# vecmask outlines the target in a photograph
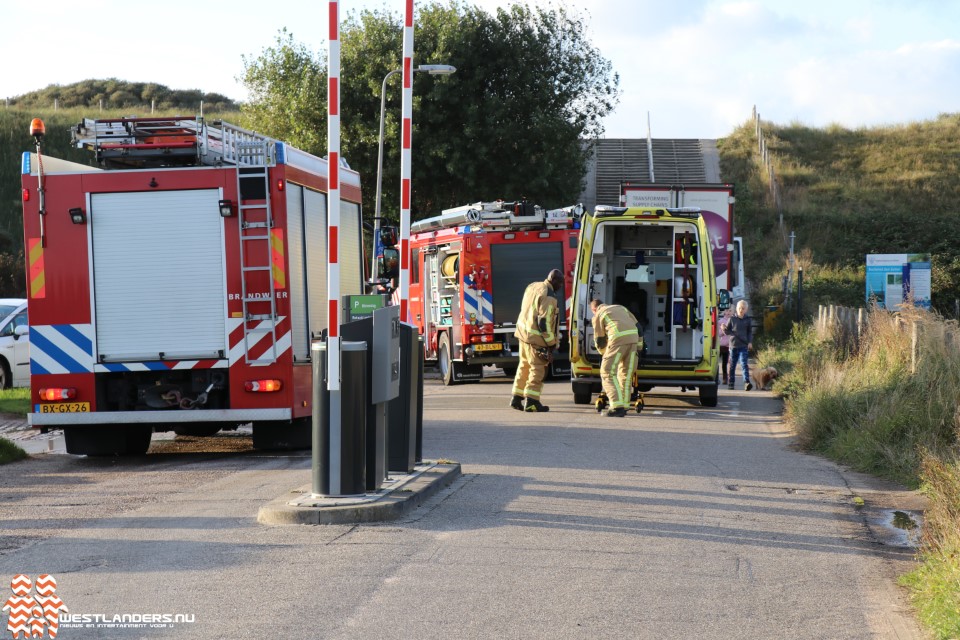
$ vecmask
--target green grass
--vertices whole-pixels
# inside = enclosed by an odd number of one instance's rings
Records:
[[[899,125],[851,130],[836,126],[820,129],[794,124],[761,123],[780,186],[784,230],[779,225],[780,214],[768,194],[768,179],[757,160],[755,127],[750,120],[719,142],[722,180],[736,184],[736,209],[735,232],[744,237],[746,272],[754,287],[752,298],[754,308],[783,301],[782,277],[787,271],[788,237],[793,232],[797,262],[805,271],[804,310],[808,318],[819,304],[862,304],[864,293],[864,255],[871,253],[933,253],[933,304],[942,312],[952,312],[955,299],[960,298],[960,229],[955,223],[956,202],[960,201],[960,114],[943,114],[936,119]]]
[[[956,407],[960,391],[960,337],[957,324],[920,310],[906,310],[898,314],[880,311],[871,312],[869,327],[857,350],[839,351],[829,338],[821,339],[808,327],[796,329],[788,341],[757,355],[760,360],[777,357],[785,372],[774,388],[787,397],[786,418],[804,446],[864,472],[894,480],[924,492],[930,498],[930,507],[925,514],[918,568],[900,580],[908,589],[921,620],[937,639],[960,638],[960,410]],[[919,325],[915,367],[911,367],[913,349],[910,324]]]
[[[911,336],[894,314],[878,311],[870,315],[871,326],[857,353],[847,354],[834,352],[828,344],[818,345],[812,332],[799,339],[798,348],[807,348],[807,356],[800,361],[802,382],[793,379],[786,417],[807,446],[858,469],[914,487],[922,485],[922,463],[924,451],[939,456],[948,454],[957,442],[956,398],[960,395],[960,352],[946,346],[943,336],[947,327],[944,322],[931,314],[918,311],[904,312],[899,318],[922,324],[917,369],[911,373]]]
[[[21,448],[9,440],[0,437],[0,464],[4,464],[27,458],[28,454]]]
[[[957,559],[960,555],[960,550],[956,550],[949,556],[939,556],[926,559],[918,569],[900,578],[899,583],[912,591],[911,599],[924,626],[931,630],[937,640],[952,640],[960,637],[960,600],[957,596],[957,584],[960,579],[960,566]]]
[[[0,413],[9,413],[25,415],[31,411],[30,388],[12,388],[8,389],[0,390]]]
[[[911,590],[913,602],[923,623],[940,639],[952,639],[960,637],[960,462],[955,458],[945,461],[929,455],[924,461],[925,490],[930,500],[930,508],[926,511],[923,544],[919,557],[922,563],[917,569],[902,577],[900,583]]]

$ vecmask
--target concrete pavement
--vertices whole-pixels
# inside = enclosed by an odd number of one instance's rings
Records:
[[[722,390],[718,408],[699,408],[695,393],[650,393],[644,413],[613,420],[572,402],[569,384],[549,383],[544,391],[549,414],[525,414],[507,409],[509,381],[497,379],[451,388],[429,381],[425,388],[424,456],[459,461],[463,474],[419,507],[390,522],[312,526],[265,526],[257,521],[259,509],[309,482],[310,455],[161,453],[126,461],[45,456],[15,464],[0,485],[7,499],[0,511],[0,528],[15,533],[0,558],[0,574],[48,572],[58,577],[63,597],[74,612],[184,611],[198,614],[196,622],[161,636],[184,638],[284,636],[343,639],[368,637],[477,638],[916,638],[918,634],[896,575],[912,565],[912,550],[904,543],[883,542],[873,534],[867,513],[906,505],[912,495],[798,450],[781,420],[781,403],[769,393]],[[73,630],[70,637],[129,638],[129,633]]]
[[[442,461],[422,461],[409,473],[391,472],[381,488],[356,497],[330,497],[313,495],[309,472],[304,473],[304,483],[260,507],[257,518],[260,523],[272,525],[297,524],[337,524],[385,521],[397,519],[455,481],[462,474],[459,463]],[[0,436],[11,440],[31,455],[66,453],[61,429],[52,429],[46,432],[30,428],[23,417],[13,414],[3,414],[0,418]],[[153,439],[157,442],[172,440],[175,435],[171,432],[154,433]]]
[[[370,522],[394,520],[419,506],[426,500],[455,481],[462,474],[459,463],[443,463],[426,461],[417,465],[412,473],[391,472],[380,490],[355,497],[332,497],[313,495],[311,482],[292,490],[296,497],[281,495],[259,509],[257,519],[262,524],[280,525],[289,524],[336,524]]]

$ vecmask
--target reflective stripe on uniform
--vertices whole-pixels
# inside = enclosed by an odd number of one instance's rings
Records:
[[[554,317],[555,307],[549,304],[545,316],[545,322],[548,330],[542,334],[544,339],[548,346],[552,345],[556,342],[556,337],[554,331]]]
[[[620,408],[623,404],[623,387],[620,382],[618,372],[621,356],[618,352],[611,363],[610,372],[613,385],[616,392],[616,397],[610,399],[612,408]]]
[[[600,321],[604,323],[604,329],[607,336],[611,338],[617,338],[629,335],[639,335],[636,327],[619,331],[615,330],[616,324],[614,320],[608,316],[610,314],[603,314]]]

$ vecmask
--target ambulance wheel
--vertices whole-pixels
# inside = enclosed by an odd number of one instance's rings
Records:
[[[9,365],[5,359],[0,358],[0,389],[7,389],[12,387],[12,377]]]
[[[573,387],[574,403],[577,405],[587,405],[591,403],[592,394],[590,385],[588,384],[574,382]]]
[[[444,385],[451,385],[459,383],[454,377],[455,364],[452,358],[452,351],[450,342],[449,333],[443,333],[438,340],[438,366]]]
[[[146,454],[149,448],[153,431],[152,427],[140,425],[108,425],[92,427],[64,427],[64,437],[67,453],[75,455],[100,456],[137,456]]]
[[[703,386],[699,387],[699,397],[700,405],[706,407],[716,407],[718,403],[718,385],[710,385],[708,386]]]

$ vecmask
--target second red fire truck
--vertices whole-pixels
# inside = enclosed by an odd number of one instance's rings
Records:
[[[570,294],[577,251],[581,205],[551,210],[524,201],[512,202],[497,201],[477,203],[443,211],[442,215],[411,224],[411,262],[409,304],[410,321],[418,327],[423,338],[425,360],[438,366],[445,384],[454,384],[482,379],[484,365],[497,365],[510,377],[515,373],[519,358],[518,345],[514,333],[524,290],[531,282],[544,280],[551,269],[560,269],[565,275],[564,290],[557,292],[558,306],[563,312],[560,329],[563,337],[558,354],[551,366],[550,373],[555,376],[569,376],[569,353],[566,332],[567,299]]]

